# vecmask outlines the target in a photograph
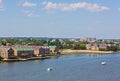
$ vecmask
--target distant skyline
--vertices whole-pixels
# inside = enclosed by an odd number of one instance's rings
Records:
[[[45,37],[64,38],[76,38],[91,37],[95,37],[101,39],[105,39],[103,38],[110,39],[120,39],[120,0],[0,0],[0,37]]]

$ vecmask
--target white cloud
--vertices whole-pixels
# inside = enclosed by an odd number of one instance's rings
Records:
[[[4,9],[3,5],[3,1],[1,0],[0,1],[0,11],[3,11]]]
[[[37,4],[25,1],[22,5],[24,7],[33,7],[37,6]]]
[[[98,12],[108,10],[110,9],[106,6],[101,6],[95,3],[94,4],[85,2],[71,3],[72,4],[62,3],[58,3],[46,2],[46,1],[42,3],[44,7],[44,9],[49,10],[55,10],[68,11],[74,11],[79,9],[83,9],[93,12]]]
[[[28,13],[27,16],[30,17],[38,17],[39,15],[31,13]]]
[[[39,15],[38,14],[34,14],[34,11],[26,10],[22,10],[23,13],[29,17],[39,17]]]
[[[118,8],[118,11],[120,11],[120,8]]]

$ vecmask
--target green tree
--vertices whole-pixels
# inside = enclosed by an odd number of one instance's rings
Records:
[[[82,49],[82,50],[86,49],[86,44],[83,44],[85,43],[78,41],[80,42],[76,42],[74,45],[74,49]]]
[[[12,45],[16,44],[18,41],[19,40],[13,39],[7,39],[6,42]]]
[[[57,46],[58,48],[62,47],[60,41],[58,39],[54,40],[54,41],[50,39],[48,42],[48,45],[51,46]]]
[[[7,42],[3,40],[1,40],[0,44],[1,42],[1,45],[6,45]]]
[[[117,46],[108,46],[107,49],[109,51],[115,51],[115,52],[119,50],[119,47]]]

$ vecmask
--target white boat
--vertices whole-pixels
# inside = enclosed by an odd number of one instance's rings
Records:
[[[100,63],[103,65],[106,65],[106,62],[104,61]]]
[[[52,68],[48,67],[50,68],[47,68],[48,73],[49,72],[52,71]]]

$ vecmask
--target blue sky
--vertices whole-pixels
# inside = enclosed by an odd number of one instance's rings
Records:
[[[73,38],[91,37],[102,38],[114,38],[116,39],[120,38],[120,0],[0,0],[0,37],[43,37],[70,38],[68,37]]]

